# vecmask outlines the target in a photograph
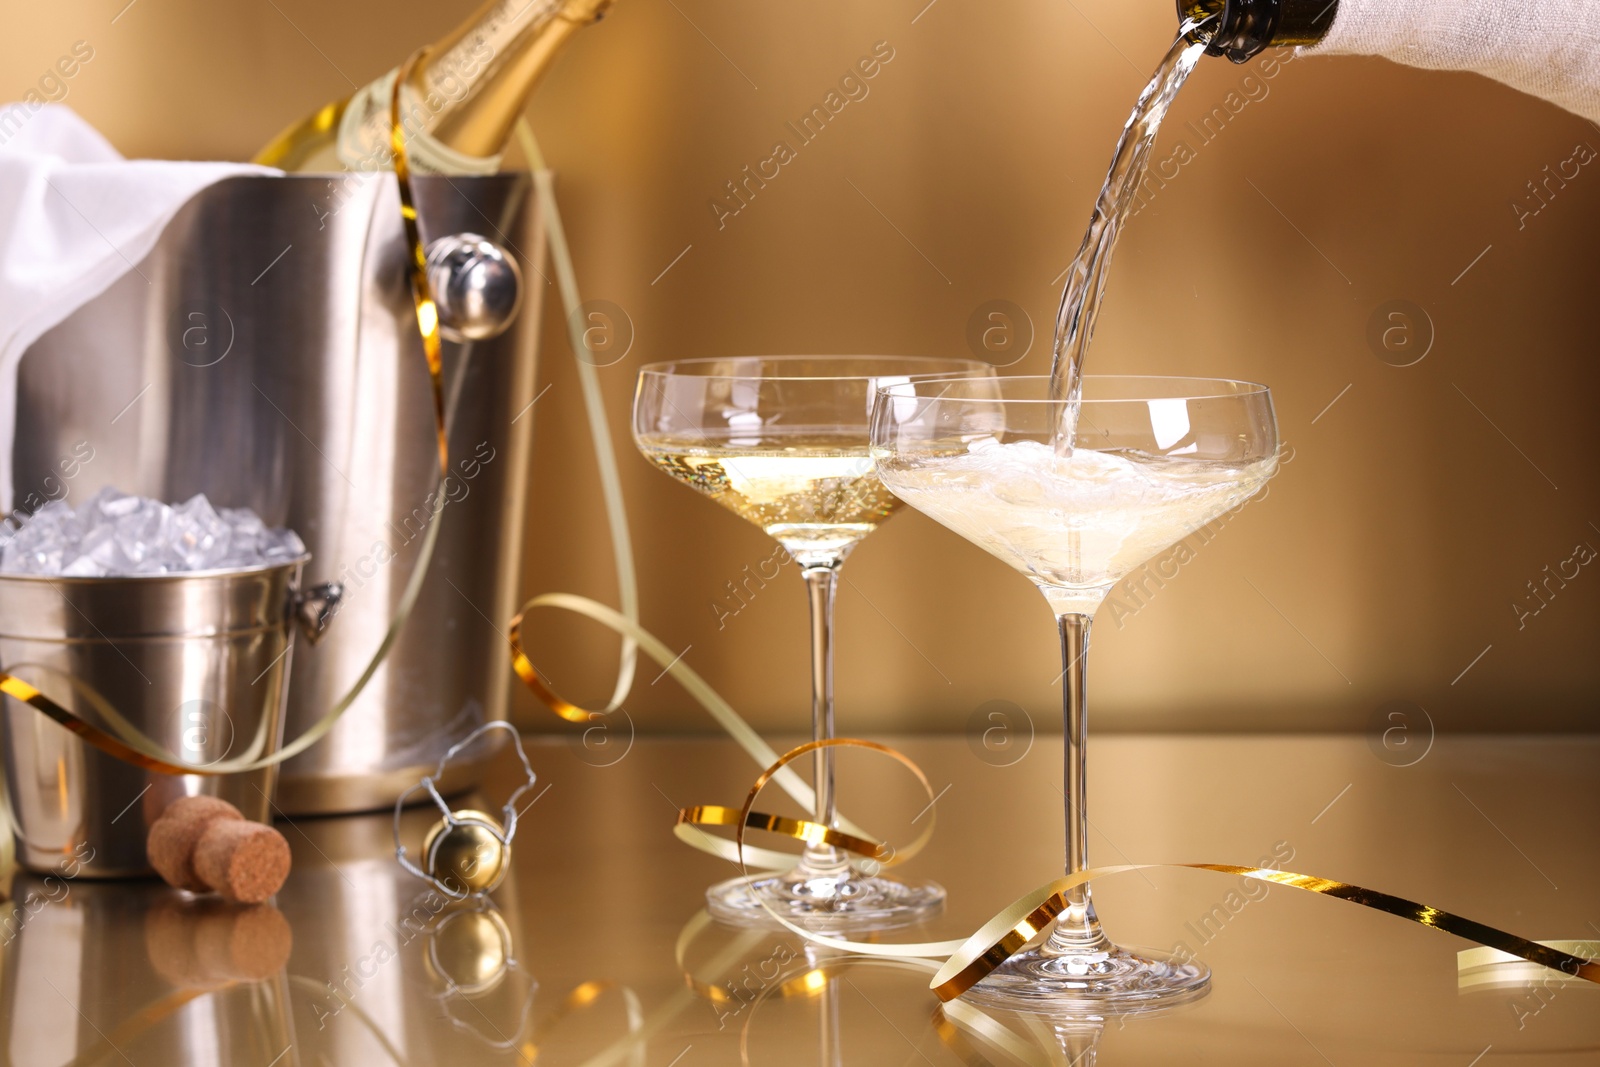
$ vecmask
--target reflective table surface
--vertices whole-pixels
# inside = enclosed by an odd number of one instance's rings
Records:
[[[598,749],[577,739],[528,738],[528,752],[539,777],[515,840],[512,872],[487,904],[451,907],[394,862],[390,814],[280,821],[293,849],[294,871],[273,904],[249,910],[191,898],[155,883],[15,875],[0,937],[0,1062],[37,1067],[98,1063],[259,1065],[510,1064],[699,1067],[715,1064],[1098,1064],[1571,1065],[1600,1063],[1600,987],[1518,963],[1463,970],[1457,955],[1470,943],[1349,903],[1209,872],[1160,868],[1097,881],[1097,904],[1112,936],[1128,944],[1192,951],[1214,971],[1208,996],[1163,1014],[1123,1017],[1010,1015],[940,1004],[929,990],[929,966],[820,952],[784,929],[735,930],[711,923],[701,912],[704,888],[737,872],[672,836],[676,807],[694,803],[740,804],[759,770],[731,742],[639,739]],[[1284,869],[1336,878],[1408,897],[1529,938],[1600,941],[1600,738],[1438,738],[1414,764],[1365,737],[1103,736],[1090,748],[1094,861],[1255,863],[1276,856]],[[995,750],[978,738],[886,738],[919,763],[939,797],[934,806],[894,764],[854,751],[840,757],[841,807],[855,820],[909,836],[930,817],[938,820],[930,846],[896,873],[940,882],[949,892],[945,914],[923,927],[873,934],[878,941],[962,938],[1019,895],[1061,873],[1061,743],[1049,736]],[[480,791],[454,804],[496,811],[516,783],[514,757],[504,751]],[[407,811],[401,833],[414,849],[438,813],[430,807]],[[761,807],[800,814],[775,793]]]

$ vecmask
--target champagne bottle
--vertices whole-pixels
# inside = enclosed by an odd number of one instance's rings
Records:
[[[499,170],[500,154],[531,93],[563,45],[578,29],[603,17],[613,0],[489,0],[471,17],[429,48],[401,88],[401,123],[406,132],[407,161],[414,172],[459,175],[491,174]],[[390,102],[399,67],[358,90],[342,104],[331,105],[283,132],[257,155],[254,161],[292,171],[392,170]]]
[[[1178,0],[1179,21],[1214,17],[1194,38],[1207,40],[1207,52],[1243,62],[1268,46],[1303,46],[1308,56],[1337,55],[1381,56],[1403,64],[1429,69],[1477,72],[1553,103],[1600,124],[1600,67],[1588,42],[1593,40],[1598,0],[1541,0],[1526,2],[1503,0]],[[1584,144],[1585,155],[1594,151]]]
[[[1321,42],[1333,24],[1340,0],[1178,0],[1179,21],[1215,18],[1201,34],[1208,35],[1207,55],[1225,56],[1236,63],[1244,63],[1268,46],[1310,46]]]

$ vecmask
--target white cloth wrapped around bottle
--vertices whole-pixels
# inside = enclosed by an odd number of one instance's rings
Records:
[[[25,351],[36,340],[137,265],[154,246],[168,222],[188,200],[210,184],[239,174],[280,174],[269,168],[226,162],[129,161],[69,107],[52,104],[0,104],[0,512],[12,508],[12,452],[15,432],[17,367]]]
[[[1426,69],[1475,71],[1600,123],[1600,0],[1340,0],[1332,27],[1320,45],[1303,50],[1309,55],[1371,55]]]

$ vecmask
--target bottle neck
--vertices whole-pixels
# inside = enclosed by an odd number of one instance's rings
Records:
[[[1235,63],[1243,63],[1267,47],[1305,46],[1319,43],[1332,25],[1338,8],[1338,0],[1177,0],[1180,22],[1211,20],[1206,28],[1195,35],[1207,39],[1207,55],[1225,56]]]
[[[410,82],[410,87],[429,102],[438,119],[426,130],[438,143],[467,156],[490,157],[499,153],[532,92],[569,37],[583,27],[603,17],[613,0],[489,0],[473,17],[432,46]]]

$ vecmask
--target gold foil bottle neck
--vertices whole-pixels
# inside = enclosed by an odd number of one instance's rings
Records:
[[[403,120],[409,145],[416,145],[414,167],[419,173],[472,174],[491,173],[498,169],[498,157],[538,83],[568,39],[581,28],[602,18],[615,0],[489,0],[467,20],[425,50],[405,86]],[[357,91],[342,104],[323,109],[334,121],[303,120],[279,136],[255,157],[255,162],[295,171],[388,170],[389,115],[387,106],[394,69]]]

